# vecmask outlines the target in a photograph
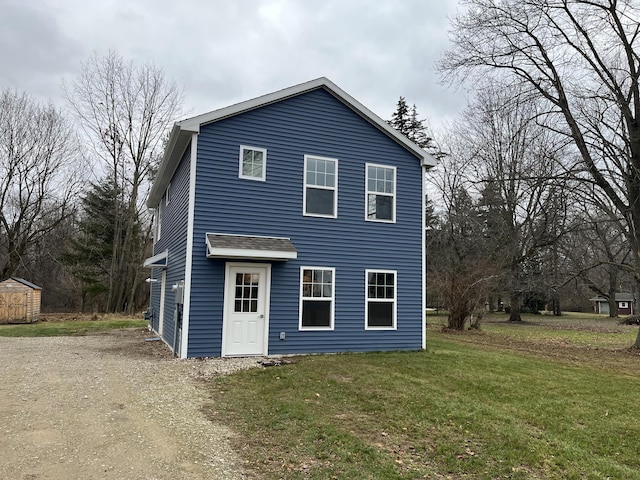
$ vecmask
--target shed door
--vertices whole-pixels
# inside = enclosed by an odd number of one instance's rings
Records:
[[[222,356],[263,355],[267,353],[268,309],[270,278],[270,265],[248,265],[227,264],[225,287],[225,304]]]
[[[8,306],[7,304],[8,313],[7,318],[8,316],[9,321],[16,322],[22,322],[31,321],[27,319],[27,312],[28,296],[27,292],[16,292],[8,295]]]

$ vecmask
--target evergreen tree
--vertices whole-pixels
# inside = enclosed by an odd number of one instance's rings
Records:
[[[124,240],[124,232],[115,226],[124,219],[128,210],[123,200],[120,189],[109,180],[92,185],[81,201],[81,213],[77,225],[77,236],[71,240],[71,248],[64,258],[65,263],[69,266],[73,274],[83,284],[82,297],[84,310],[88,301],[92,303],[91,309],[102,311],[108,309],[106,298],[111,280],[111,267],[114,252],[121,252]],[[142,227],[140,220],[136,217],[133,221],[135,226],[134,235],[139,242],[143,242]],[[128,286],[134,276],[128,275],[118,280]],[[130,269],[136,269],[138,265],[130,265]],[[137,301],[127,297],[126,302]]]
[[[436,158],[441,159],[445,154],[435,144],[433,138],[428,135],[424,119],[420,119],[416,105],[409,107],[404,97],[400,96],[397,104],[396,109],[388,123],[398,131],[420,147],[426,150]]]
[[[421,147],[421,148],[428,149],[433,146],[433,140],[426,133],[426,128],[424,124],[424,120],[419,118],[416,105],[414,104],[410,110],[409,130],[406,134],[408,138]]]
[[[110,52],[102,58],[95,54],[82,66],[81,74],[65,91],[69,103],[78,120],[82,124],[86,139],[97,153],[97,157],[101,162],[101,169],[117,189],[120,203],[116,204],[113,217],[114,237],[117,241],[113,245],[109,268],[107,306],[108,311],[134,313],[141,305],[140,293],[147,273],[139,268],[148,252],[146,248],[150,239],[150,224],[141,235],[141,219],[148,215],[144,203],[156,165],[162,154],[167,131],[180,111],[182,93],[175,83],[166,78],[162,69],[150,63],[139,65],[126,61],[115,52]]]
[[[400,95],[395,111],[392,115],[391,120],[387,122],[397,130],[404,135],[408,137],[410,132],[411,126],[411,120],[410,115],[409,108],[404,97]]]

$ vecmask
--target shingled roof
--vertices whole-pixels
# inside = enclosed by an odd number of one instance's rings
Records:
[[[297,258],[297,250],[289,238],[279,237],[237,235],[216,233],[206,233],[207,254],[207,258],[232,258],[259,259],[280,260],[284,261]]]

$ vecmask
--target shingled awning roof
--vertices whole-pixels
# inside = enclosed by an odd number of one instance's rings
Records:
[[[297,251],[289,238],[279,237],[255,236],[227,234],[213,233],[206,233],[207,254],[207,258],[246,259],[255,259],[284,261],[297,258]]]

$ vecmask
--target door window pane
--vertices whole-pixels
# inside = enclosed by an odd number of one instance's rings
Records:
[[[253,273],[236,273],[236,280],[234,308],[234,312],[239,313],[253,313],[257,312],[257,301],[259,293],[259,289],[258,285],[259,281],[259,274]]]

